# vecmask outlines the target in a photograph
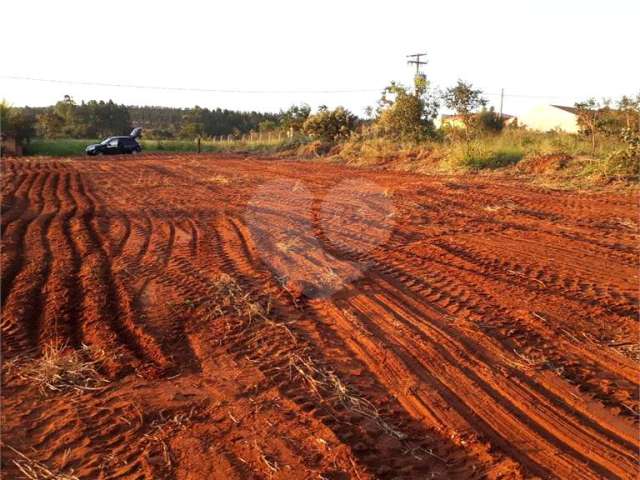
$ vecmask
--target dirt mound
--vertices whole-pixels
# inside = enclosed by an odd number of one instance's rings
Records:
[[[543,154],[529,157],[517,163],[516,167],[517,171],[524,173],[541,174],[555,173],[566,168],[572,159],[572,156],[562,153],[554,153],[552,154]]]
[[[2,162],[2,340],[3,476],[18,479],[26,472],[67,474],[64,478],[385,479],[446,478],[635,478],[637,472],[639,381],[637,357],[638,206],[633,195],[533,190],[510,179],[475,176],[435,178],[400,172],[374,172],[321,163],[255,160],[242,155],[142,155],[136,158],[7,160]],[[568,158],[546,157],[532,162],[536,168],[555,168]]]

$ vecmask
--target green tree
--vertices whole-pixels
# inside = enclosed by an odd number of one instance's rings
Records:
[[[63,131],[64,127],[64,119],[51,109],[49,109],[37,116],[37,123],[36,127],[38,135],[45,138],[62,138],[64,135]]]
[[[592,154],[595,154],[596,148],[596,140],[597,136],[602,130],[606,128],[608,120],[607,115],[609,108],[609,102],[605,100],[602,102],[598,101],[594,98],[590,98],[585,101],[575,103],[577,120],[583,134],[587,135],[591,138],[592,148]]]
[[[333,142],[347,139],[356,126],[357,117],[348,110],[341,106],[333,110],[329,110],[326,106],[321,106],[316,114],[308,116],[303,125],[303,132],[313,138],[317,138],[327,142]]]
[[[634,97],[624,95],[618,102],[618,108],[624,119],[625,129],[640,131],[640,92]]]
[[[278,124],[276,121],[272,120],[262,120],[258,125],[258,131],[263,132],[268,132],[276,130],[278,128]]]
[[[484,133],[498,133],[502,131],[504,127],[504,119],[500,117],[500,115],[496,113],[492,106],[489,110],[483,108],[475,117],[474,124],[477,131]]]
[[[311,112],[310,106],[306,104],[303,104],[299,106],[294,105],[284,112],[280,111],[280,122],[283,128],[287,131],[298,132],[302,130],[304,124]]]
[[[54,107],[54,111],[63,121],[62,132],[63,136],[73,138],[73,137],[82,136],[81,128],[79,128],[78,120],[76,114],[76,104],[72,97],[68,95],[65,95],[62,101],[57,102]]]
[[[195,106],[193,110],[188,110],[183,117],[182,124],[180,131],[180,136],[184,138],[192,138],[200,137],[204,135],[205,114],[204,110],[197,106]]]
[[[467,131],[467,138],[471,134],[475,126],[475,114],[478,109],[486,106],[487,101],[482,95],[483,92],[479,89],[474,89],[472,83],[467,83],[459,79],[456,85],[445,90],[443,97],[444,102],[447,107],[461,116]]]
[[[377,117],[374,124],[375,130],[381,135],[400,140],[418,141],[432,134],[434,130],[433,119],[436,117],[439,105],[434,96],[430,94],[427,87],[421,88],[417,84],[414,92],[399,84],[393,82],[385,88],[378,103]]]
[[[13,136],[20,142],[29,140],[33,135],[35,130],[34,127],[35,124],[33,116],[28,113],[25,109],[20,109],[13,107],[3,99],[0,103],[0,133]]]

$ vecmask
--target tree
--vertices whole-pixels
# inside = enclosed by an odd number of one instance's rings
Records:
[[[34,118],[24,109],[20,109],[13,107],[3,99],[0,103],[0,133],[13,136],[20,142],[27,141],[34,135]]]
[[[599,102],[594,98],[589,98],[588,100],[575,103],[576,112],[578,124],[583,133],[590,136],[592,145],[592,154],[595,154],[596,146],[596,136],[605,126],[607,121],[608,101]]]
[[[64,119],[52,109],[49,109],[37,116],[37,132],[39,136],[46,138],[59,138],[63,137]]]
[[[418,141],[433,133],[434,129],[433,120],[437,114],[439,105],[435,97],[430,94],[427,87],[419,88],[412,92],[402,85],[393,82],[385,88],[378,103],[377,117],[374,127],[381,134],[395,139],[402,140]]]
[[[498,133],[502,131],[504,127],[504,119],[500,115],[496,113],[493,107],[488,110],[484,108],[475,116],[474,125],[477,130],[484,133]]]
[[[258,131],[263,132],[270,132],[276,130],[278,126],[277,122],[276,122],[272,120],[262,120],[258,125]]]
[[[355,128],[357,117],[343,107],[340,106],[333,110],[329,110],[326,106],[321,106],[316,114],[308,116],[303,125],[303,132],[313,138],[317,138],[327,142],[333,142],[347,139]]]
[[[474,89],[471,83],[467,83],[459,79],[457,83],[454,87],[446,89],[443,95],[443,99],[447,107],[455,112],[462,117],[464,123],[468,134],[474,129],[474,116],[476,111],[480,108],[486,106],[487,101],[482,95],[483,92],[479,89]]]
[[[203,136],[206,112],[196,105],[193,110],[188,110],[184,115],[180,132],[180,136],[184,138],[194,138]]]
[[[297,132],[302,130],[304,123],[310,115],[311,109],[306,103],[299,106],[293,105],[286,111],[280,113],[280,122],[283,128],[288,131]]]
[[[635,97],[623,96],[618,102],[618,108],[621,114],[623,115],[626,129],[635,130],[640,130],[640,92]]]

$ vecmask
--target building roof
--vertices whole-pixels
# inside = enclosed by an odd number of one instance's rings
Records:
[[[442,114],[441,117],[442,120],[447,120],[464,119],[465,115],[455,114]],[[506,120],[513,118],[516,118],[512,115],[511,115],[503,113],[502,118]],[[476,115],[480,112],[477,112],[472,115]],[[497,116],[500,113],[495,112]]]
[[[577,115],[578,111],[577,108],[573,107],[557,105],[551,105],[552,107],[557,108],[572,114]]]

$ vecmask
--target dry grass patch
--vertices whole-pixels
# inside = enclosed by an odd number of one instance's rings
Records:
[[[226,185],[230,183],[231,183],[231,179],[223,175],[218,174],[210,177],[207,179],[209,182],[218,184],[222,185]]]
[[[323,400],[336,401],[348,410],[373,420],[388,434],[404,441],[406,435],[384,421],[382,417],[373,403],[345,384],[333,371],[317,366],[311,357],[305,358],[295,352],[289,355],[289,375],[293,380],[294,374],[302,380],[313,393]]]
[[[19,458],[11,460],[13,463],[24,476],[27,480],[79,480],[79,477],[73,475],[73,472],[67,473],[59,472],[51,469],[44,464],[40,462],[28,457],[23,453],[11,446],[5,443],[2,443],[3,448],[6,448]]]
[[[66,346],[50,345],[45,348],[42,356],[31,358],[19,357],[11,361],[10,369],[15,372],[18,377],[38,387],[42,393],[53,392],[74,391],[78,392],[103,389],[109,381],[100,374],[99,370],[107,361],[106,353],[100,349],[83,344],[79,350],[67,348]]]
[[[287,238],[277,242],[276,247],[281,251],[285,253],[289,253],[290,252],[299,250],[303,246],[302,241],[298,238]]]

